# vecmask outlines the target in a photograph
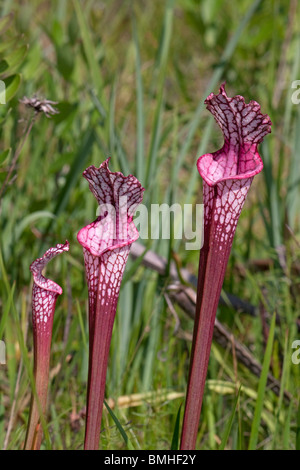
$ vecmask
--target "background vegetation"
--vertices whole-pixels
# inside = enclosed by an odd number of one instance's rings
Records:
[[[54,323],[48,417],[50,441],[43,446],[55,449],[82,449],[87,371],[87,295],[82,250],[76,239],[78,230],[96,217],[96,203],[80,173],[90,164],[98,165],[111,155],[110,169],[136,174],[146,189],[144,203],[201,203],[201,180],[196,169],[196,156],[218,149],[222,141],[220,132],[203,103],[207,95],[226,81],[228,95],[241,94],[248,101],[255,98],[273,122],[272,133],[260,148],[265,167],[253,184],[239,223],[224,286],[224,290],[254,305],[256,317],[237,312],[230,304],[219,308],[218,319],[228,326],[236,338],[247,345],[256,359],[263,362],[270,318],[275,311],[279,320],[275,329],[270,370],[292,397],[289,403],[267,389],[257,399],[258,379],[245,367],[237,364],[233,356],[214,344],[209,365],[208,382],[198,439],[199,449],[217,449],[227,432],[228,419],[235,410],[226,449],[248,449],[256,406],[263,407],[257,425],[257,449],[291,449],[300,448],[298,399],[300,382],[300,366],[292,363],[292,343],[299,338],[300,262],[299,190],[300,170],[300,106],[292,103],[292,82],[300,77],[300,27],[297,1],[155,0],[18,1],[2,0],[0,27],[0,77],[7,85],[7,105],[0,105],[0,186],[10,177],[1,195],[0,272],[0,339],[4,339],[7,347],[7,365],[0,367],[0,448],[21,449],[24,441],[31,389],[29,380],[32,361],[31,298],[32,282],[28,266],[48,248],[69,239],[71,250],[48,265],[48,276],[63,286],[64,294],[58,301]],[[192,327],[192,321],[174,304],[181,326],[165,301],[164,292],[168,279],[130,261],[127,266],[115,323],[107,383],[107,397],[113,400],[136,393],[144,394],[138,407],[112,407],[119,425],[105,412],[101,447],[109,449],[170,449],[178,409],[184,400]],[[184,241],[150,240],[141,242],[168,259],[176,254],[178,264],[197,274],[199,252],[185,250]],[[18,151],[34,112],[18,102],[25,95],[57,101],[58,114],[52,117],[38,115],[18,157]],[[120,425],[127,434],[127,445],[120,433]],[[242,387],[235,409],[236,392],[241,383]]]

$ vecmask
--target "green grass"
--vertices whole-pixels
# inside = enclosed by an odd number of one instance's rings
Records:
[[[219,307],[218,317],[264,366],[261,381],[244,366],[236,364],[231,354],[213,345],[197,445],[198,449],[299,449],[299,407],[300,365],[292,363],[292,342],[299,337],[296,320],[299,315],[300,204],[299,127],[300,106],[291,102],[293,80],[300,79],[299,28],[296,14],[289,20],[289,2],[249,0],[230,2],[224,0],[108,1],[19,2],[6,0],[1,3],[0,16],[15,13],[0,21],[0,78],[7,83],[7,105],[0,104],[0,189],[5,180],[32,115],[18,100],[24,96],[36,95],[58,102],[59,114],[49,118],[38,116],[16,162],[0,202],[0,337],[7,346],[7,365],[0,367],[0,448],[21,449],[24,442],[32,383],[31,279],[29,265],[48,248],[69,239],[70,252],[52,261],[46,273],[64,288],[64,294],[58,300],[54,321],[48,415],[44,449],[82,449],[84,433],[84,413],[88,362],[87,295],[82,250],[76,239],[77,230],[96,218],[96,204],[81,173],[90,164],[97,165],[111,155],[111,170],[135,174],[145,187],[144,203],[201,203],[201,180],[196,169],[196,156],[220,148],[220,132],[204,105],[204,98],[225,80],[228,95],[241,94],[248,101],[257,100],[273,122],[272,132],[260,148],[265,168],[255,179],[239,222],[224,285],[225,290],[253,304],[266,320],[271,332],[268,345],[261,315],[251,317],[228,306]],[[142,266],[140,261],[129,260],[122,285],[112,342],[105,397],[113,399],[138,393],[145,394],[136,407],[109,407],[104,411],[101,447],[107,449],[168,449],[177,447],[181,415],[179,411],[186,387],[190,342],[185,333],[192,333],[192,321],[174,304],[181,326],[174,334],[176,320],[164,298],[167,279]],[[142,242],[170,261],[174,251],[180,264],[197,275],[198,251],[186,251],[183,241],[157,239]],[[278,397],[264,385],[265,375],[268,370],[281,382],[281,393]],[[270,324],[274,311],[280,319],[280,325]],[[284,388],[293,396],[289,404],[283,398]]]

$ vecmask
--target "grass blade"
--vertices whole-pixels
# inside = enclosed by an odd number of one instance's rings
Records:
[[[86,133],[82,144],[74,158],[74,161],[67,178],[65,184],[62,188],[57,198],[57,202],[53,213],[56,217],[63,211],[67,204],[72,189],[80,177],[87,160],[89,158],[93,143],[95,138],[93,128]],[[56,219],[52,219],[47,228],[46,233],[50,231]]]
[[[110,408],[108,404],[104,399],[104,403],[109,413],[116,425],[126,445],[129,450],[134,450],[134,448],[124,429],[114,413],[113,412],[111,408]]]
[[[264,358],[261,376],[259,381],[258,392],[253,421],[252,423],[251,432],[248,450],[254,450],[256,447],[258,439],[260,422],[262,413],[267,382],[267,378],[271,360],[273,346],[275,327],[275,321],[276,317],[274,313],[271,323],[268,340],[265,353],[265,358]]]
[[[168,53],[170,45],[171,35],[173,23],[173,14],[174,0],[169,0],[167,4],[165,15],[162,37],[160,43],[157,64],[158,77],[154,76],[157,83],[157,104],[154,117],[153,129],[151,139],[150,150],[148,160],[146,179],[146,186],[150,187],[151,182],[155,181],[155,176],[157,169],[157,161],[159,145],[162,128],[162,115],[164,108],[164,85],[167,66]]]
[[[296,433],[296,450],[300,450],[300,402],[299,400],[297,416]]]
[[[86,56],[90,71],[93,84],[95,90],[100,94],[103,86],[102,79],[99,66],[96,59],[97,56],[95,48],[91,38],[89,29],[84,16],[83,10],[81,4],[78,0],[73,0],[74,5],[83,43],[84,51]]]
[[[241,386],[240,386],[234,403],[232,411],[223,436],[222,439],[221,443],[219,447],[219,450],[224,450],[229,437],[233,422],[236,410],[240,395],[241,390]]]
[[[290,445],[291,439],[290,440],[291,421],[291,416],[293,408],[292,403],[291,401],[286,418],[284,425],[283,436],[283,450],[290,450]]]
[[[136,175],[143,185],[144,181],[144,117],[143,92],[143,84],[141,70],[141,62],[139,45],[137,33],[136,22],[133,18],[133,36],[135,49],[136,61],[136,82],[137,112],[137,121],[136,125],[137,127],[136,162]]]
[[[175,423],[171,445],[171,450],[179,450],[179,446],[180,430],[180,419],[181,415],[182,403],[181,403],[178,410]]]

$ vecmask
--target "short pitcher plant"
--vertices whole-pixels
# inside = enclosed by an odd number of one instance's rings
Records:
[[[135,210],[142,200],[144,190],[138,180],[132,174],[126,177],[120,172],[111,172],[108,167],[109,158],[101,164],[99,168],[91,166],[84,171],[83,176],[87,179],[89,186],[99,205],[99,215],[95,221],[80,230],[77,237],[79,242],[83,247],[89,298],[89,365],[86,418],[85,449],[90,450],[98,449],[105,390],[106,375],[112,331],[115,317],[121,281],[132,243],[137,240],[139,235],[133,221]]]
[[[66,240],[66,244],[59,244],[55,247],[48,250],[43,257],[36,260],[30,266],[34,281],[32,295],[32,315],[34,346],[34,374],[36,393],[32,393],[30,413],[24,450],[37,450],[40,448],[43,434],[41,423],[41,414],[45,415],[47,403],[47,396],[49,376],[50,356],[53,321],[57,297],[62,294],[62,288],[53,281],[44,277],[41,273],[51,259],[60,254],[69,250],[69,244]]]
[[[263,163],[257,149],[258,145],[263,139],[266,134],[271,132],[271,122],[269,116],[261,113],[259,104],[255,101],[246,104],[244,98],[238,95],[232,98],[228,97],[223,83],[217,95],[211,93],[205,101],[208,110],[212,113],[224,136],[224,146],[216,152],[203,155],[198,159],[197,168],[203,180],[204,226],[204,244],[200,254],[196,312],[191,357],[188,386],[181,440],[181,449],[191,450],[195,448],[211,346],[216,313],[225,273],[238,220],[249,189],[255,175],[263,169]]]

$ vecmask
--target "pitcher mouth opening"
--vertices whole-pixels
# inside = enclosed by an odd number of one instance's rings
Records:
[[[206,154],[198,158],[197,165],[198,171],[200,175],[207,184],[212,187],[219,183],[223,181],[232,180],[245,180],[253,177],[262,171],[263,167],[263,162],[257,151],[253,159],[253,168],[246,171],[234,172],[230,173],[225,176],[222,175],[222,167],[220,167],[220,163],[214,159],[215,154]],[[215,153],[220,153],[220,151]]]

